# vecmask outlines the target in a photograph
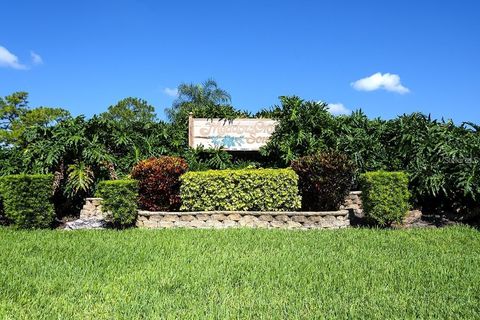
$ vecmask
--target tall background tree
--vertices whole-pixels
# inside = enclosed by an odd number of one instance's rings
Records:
[[[28,106],[28,93],[24,92],[17,92],[3,98],[0,96],[0,143],[8,145],[18,145],[22,143],[21,138],[23,134],[29,127],[38,126],[44,127],[53,126],[62,121],[70,117],[70,113],[66,110],[61,108],[41,107],[33,108],[33,109]]]

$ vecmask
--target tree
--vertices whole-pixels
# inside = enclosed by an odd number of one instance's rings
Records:
[[[200,117],[208,116],[209,117],[220,117],[224,118],[233,117],[244,113],[237,110],[230,105],[231,97],[228,92],[218,87],[218,85],[213,79],[209,79],[201,84],[189,84],[183,83],[178,86],[178,98],[173,102],[172,107],[166,110],[167,116],[172,123],[184,123],[188,119],[188,115],[191,111],[195,116]]]
[[[28,110],[28,92],[17,92],[2,98],[0,96],[0,129],[5,130],[11,129],[12,122],[19,118],[23,114]]]
[[[209,79],[201,84],[195,84],[191,83],[189,84],[183,83],[178,86],[178,97],[174,104],[175,105],[180,105],[186,102],[189,102],[195,105],[204,106],[209,104],[218,105],[228,104],[231,102],[231,98],[230,94],[226,91],[218,87],[218,84],[213,79]]]
[[[28,105],[28,93],[24,92],[17,92],[3,98],[0,97],[0,143],[9,145],[13,144],[18,145],[22,143],[21,137],[26,129],[37,125],[42,127],[53,126],[62,121],[70,117],[70,113],[66,110],[59,108],[41,107],[30,109]]]
[[[145,100],[136,98],[128,97],[109,107],[107,112],[102,113],[100,116],[95,116],[89,121],[89,125],[97,134],[99,139],[108,151],[114,158],[115,169],[122,175],[127,175],[136,163],[146,158],[155,157],[165,154],[170,150],[169,145],[173,141],[169,134],[168,126],[162,121],[157,121],[154,111],[154,107]]]
[[[109,107],[107,112],[105,112],[100,115],[103,119],[115,121],[119,123],[127,123],[136,122],[145,124],[155,122],[156,116],[155,112],[155,108],[149,104],[146,100],[141,99],[132,97],[129,97],[121,100],[116,104]]]

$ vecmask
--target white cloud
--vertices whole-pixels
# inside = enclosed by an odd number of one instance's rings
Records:
[[[341,103],[329,103],[327,107],[329,112],[333,114],[334,115],[350,114],[352,112]]]
[[[41,56],[33,51],[30,51],[30,53],[32,61],[33,64],[38,65],[43,64],[43,60]]]
[[[177,97],[178,95],[178,89],[176,88],[167,88],[169,87],[165,88],[164,87],[163,92],[167,95],[173,97]]]
[[[373,91],[381,89],[388,91],[395,92],[400,94],[404,94],[410,92],[410,90],[402,85],[400,79],[399,75],[387,73],[382,74],[378,72],[370,76],[356,81],[351,83],[351,86],[355,89],[359,91]]]
[[[0,67],[8,67],[16,69],[23,70],[27,69],[27,66],[24,65],[20,63],[18,57],[13,54],[4,47],[0,45]]]

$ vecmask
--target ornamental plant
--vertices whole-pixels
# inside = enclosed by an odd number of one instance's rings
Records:
[[[301,204],[301,199],[298,193],[298,177],[292,169],[242,169],[238,170],[213,170],[197,172],[188,172],[181,177],[181,194],[182,202],[181,211],[212,211],[216,210],[235,211],[291,211],[299,209]]]
[[[112,221],[115,226],[122,227],[130,226],[135,222],[137,215],[138,181],[134,180],[112,180],[108,181],[101,181],[98,185],[96,195],[102,198],[102,210],[107,213],[107,217]]]
[[[1,191],[1,186],[0,189],[0,225],[6,224],[6,218],[4,214],[3,203],[3,201]],[[0,183],[1,185],[1,180]]]
[[[52,202],[53,186],[53,175],[33,175],[22,174],[18,175],[11,175],[0,178],[0,191],[2,195],[5,216],[15,227],[28,229],[37,228],[47,228],[51,226],[55,218],[54,207]]]
[[[394,223],[402,223],[410,207],[409,205],[410,193],[408,189],[408,176],[403,172],[393,172],[377,171],[375,172],[368,172],[361,175],[360,182],[362,193],[362,200],[365,216],[378,224],[382,226],[390,226]]]
[[[179,157],[163,156],[159,158],[152,158],[141,161],[132,169],[132,178],[138,180],[139,186],[139,208],[152,211],[174,211],[179,209],[181,203],[179,194],[180,188],[180,182],[178,178],[188,170],[188,165],[186,161]]]
[[[336,152],[325,152],[303,157],[291,162],[291,166],[299,177],[299,186],[302,197],[302,209],[308,211],[323,211],[338,210],[343,203],[352,186],[354,175],[356,168],[352,161],[344,154]]]

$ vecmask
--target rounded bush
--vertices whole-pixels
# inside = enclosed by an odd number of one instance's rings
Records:
[[[179,177],[188,170],[188,165],[186,161],[179,157],[164,156],[159,158],[151,158],[140,162],[132,169],[132,178],[138,180],[139,184],[139,205],[141,209],[156,211],[174,211],[179,209],[181,203],[179,194],[180,186]]]
[[[299,186],[302,197],[302,209],[309,211],[322,211],[339,210],[350,190],[352,186],[354,174],[356,169],[354,163],[344,154],[336,152],[324,152],[308,156],[302,157],[296,160],[292,161],[291,167],[299,175]]]

